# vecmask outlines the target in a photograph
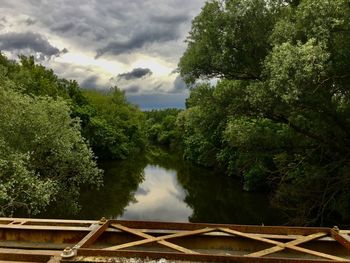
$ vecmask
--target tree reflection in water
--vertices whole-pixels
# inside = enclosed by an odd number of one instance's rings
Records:
[[[267,195],[260,193],[250,193],[243,191],[239,181],[229,177],[220,175],[210,170],[194,166],[182,160],[182,155],[178,152],[172,152],[158,148],[153,148],[145,155],[140,155],[130,160],[107,162],[101,162],[99,166],[105,170],[104,186],[100,189],[85,188],[81,194],[80,203],[82,210],[76,215],[72,215],[67,212],[53,213],[41,215],[43,217],[86,219],[98,219],[102,217],[135,220],[199,222],[246,224],[280,224],[284,222],[279,212],[270,208]]]

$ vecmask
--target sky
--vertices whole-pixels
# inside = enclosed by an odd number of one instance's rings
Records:
[[[113,86],[117,86],[125,92],[129,101],[138,105],[143,109],[174,107],[180,108],[184,107],[185,99],[188,95],[188,89],[176,70],[179,59],[186,49],[185,39],[191,28],[191,21],[200,11],[206,0],[0,0],[0,50],[11,59],[16,59],[19,54],[33,55],[38,62],[53,69],[57,75],[64,78],[77,80],[82,88],[106,90]]]

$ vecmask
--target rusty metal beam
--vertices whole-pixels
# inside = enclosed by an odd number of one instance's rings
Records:
[[[111,226],[126,232],[142,237],[147,239],[154,238],[153,236],[144,233],[144,232],[129,228],[123,226],[119,224],[111,224]],[[183,247],[172,243],[165,240],[161,240],[156,242],[158,243],[171,248],[172,249],[185,253],[192,254],[198,254],[198,253],[194,251]]]
[[[14,249],[0,248],[0,260],[5,261],[20,261],[47,262],[52,257],[59,256],[61,252],[62,251],[46,250],[32,250]]]
[[[9,249],[1,248],[0,253],[0,260],[23,261],[48,261],[52,256],[59,257],[63,245],[75,248],[77,254],[67,255],[72,258],[61,260],[71,262],[78,261],[87,261],[96,260],[108,263],[114,257],[134,257],[160,259],[217,262],[332,262],[336,260],[350,263],[350,242],[347,230],[333,231],[329,228],[278,227],[211,224],[204,224],[153,222],[110,220],[99,225],[97,221],[18,219],[0,218],[0,247],[6,245]],[[288,248],[288,253],[268,255]],[[309,244],[305,248],[297,246],[303,243]],[[135,241],[135,235],[145,239]],[[169,247],[177,251],[167,253]],[[143,245],[131,251],[130,247]],[[243,251],[250,253],[245,256],[241,255]],[[318,259],[313,256],[322,257],[325,259]],[[173,244],[168,239],[175,239]],[[268,244],[275,246],[268,248]],[[48,250],[51,245],[52,250]],[[28,249],[18,249],[20,247]],[[62,257],[66,255],[62,252]],[[303,258],[294,258],[300,256]]]
[[[349,235],[340,233],[339,234],[339,230],[335,229],[331,229],[331,236],[338,242],[342,245],[349,250],[350,250],[350,239]]]
[[[88,233],[85,237],[74,246],[74,248],[78,249],[81,248],[85,248],[91,245],[99,238],[101,234],[105,232],[105,230],[109,227],[110,223],[111,222],[107,221],[101,224],[97,224],[93,226],[92,231]]]
[[[160,252],[118,250],[116,251],[109,250],[79,249],[77,252],[77,257],[79,258],[79,262],[84,262],[84,258],[89,262],[91,262],[91,257],[98,257],[103,262],[110,262],[111,258],[123,257],[130,258],[139,258],[143,259],[148,258],[158,260],[163,258],[169,260],[180,260],[198,262],[198,261],[205,262],[228,262],[226,263],[234,262],[251,263],[258,262],[265,263],[269,262],[274,263],[281,263],[285,262],[292,263],[328,263],[335,262],[332,260],[306,259],[304,258],[296,259],[276,257],[246,257],[230,255],[222,255],[202,254],[198,255],[178,253]],[[75,262],[73,258],[72,260],[63,260],[69,262]],[[105,261],[103,261],[103,257],[106,257]],[[349,263],[350,261],[343,261]]]
[[[245,225],[223,224],[189,223],[181,223],[163,222],[141,221],[112,220],[111,219],[111,223],[120,224],[124,226],[136,229],[157,229],[180,230],[192,230],[201,229],[206,227],[213,228],[230,228],[230,229],[248,233],[263,234],[291,235],[308,235],[320,232],[329,232],[330,229],[325,227],[297,227],[275,226],[263,226]]]
[[[234,230],[225,228],[219,228],[221,231],[235,235],[263,242],[271,244],[274,244],[281,247],[286,248],[300,252],[323,258],[329,259],[335,261],[346,261],[346,259],[336,256],[316,251],[299,247],[295,245],[291,245],[290,243],[284,243],[264,238],[258,237],[253,236],[249,234]]]
[[[326,235],[328,234],[326,233],[315,233],[317,234],[313,234],[296,239],[285,244],[290,245],[298,245],[317,239]],[[267,255],[281,251],[285,249],[285,247],[279,246],[280,245],[276,246],[263,250],[249,254],[246,256],[257,257],[265,256]]]
[[[116,250],[131,247],[149,243],[160,241],[173,238],[183,237],[201,234],[211,232],[216,230],[212,228],[202,228],[204,229],[200,229],[189,231],[183,231],[178,233],[157,237],[152,237],[145,239],[137,241],[127,243],[111,247],[105,248],[105,250]]]

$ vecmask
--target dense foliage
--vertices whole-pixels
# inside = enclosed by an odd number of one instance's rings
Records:
[[[95,157],[113,159],[121,159],[143,149],[146,143],[143,127],[145,122],[142,112],[136,107],[126,102],[124,93],[115,88],[106,93],[92,92],[82,92],[77,82],[58,78],[53,71],[35,63],[33,58],[21,56],[19,62],[8,60],[4,55],[0,54],[0,184],[0,215],[10,215],[15,212],[26,215],[39,213],[49,206],[61,207],[73,213],[78,210],[77,198],[82,184],[100,185],[102,181],[102,171],[97,168]],[[90,149],[91,144],[94,154]]]
[[[82,134],[89,142],[97,156],[104,159],[123,159],[127,156],[143,149],[146,143],[143,128],[144,123],[141,111],[135,106],[126,101],[125,94],[117,88],[111,88],[109,92],[85,91],[80,88],[77,82],[60,78],[57,77],[52,70],[46,68],[40,64],[36,64],[33,57],[28,57],[20,56],[20,63],[13,61],[7,59],[4,55],[0,55],[0,63],[7,77],[15,83],[17,88],[21,93],[28,94],[32,96],[49,96],[55,99],[59,97],[65,99],[70,106],[72,117],[77,117],[81,120]]]
[[[178,142],[178,135],[176,121],[178,115],[182,110],[178,109],[170,108],[169,109],[157,110],[146,111],[145,114],[147,119],[146,122],[146,135],[148,140],[151,144],[167,146],[175,146]]]
[[[143,113],[135,106],[127,102],[123,92],[116,88],[112,88],[107,92],[103,93],[101,92],[84,90],[83,94],[87,99],[89,104],[79,108],[79,115],[83,122],[83,133],[90,143],[94,151],[100,158],[107,159],[124,159],[132,154],[142,151],[146,144],[144,125],[145,121]]]
[[[198,84],[191,92],[186,111],[179,115],[178,124],[182,131],[186,157],[200,164],[223,167],[229,174],[242,176],[246,190],[274,189],[274,201],[295,219],[293,223],[306,224],[318,224],[350,221],[350,176],[350,132],[350,73],[350,6],[347,0],[304,0],[300,1],[236,0],[213,0],[207,2],[198,16],[194,19],[189,37],[187,49],[180,61],[179,65],[182,76],[189,82],[206,79],[220,78],[215,88],[208,84]]]
[[[76,211],[77,207],[76,201],[79,194],[79,186],[84,183],[99,185],[101,178],[101,171],[97,168],[91,151],[86,144],[80,133],[80,127],[78,121],[70,117],[70,110],[67,104],[61,98],[55,101],[48,97],[32,97],[18,93],[10,88],[6,88],[9,83],[1,82],[0,103],[1,107],[0,116],[0,179],[1,183],[0,198],[0,214],[9,215],[18,210],[28,214],[34,214],[39,212],[52,202],[62,205],[68,210]]]

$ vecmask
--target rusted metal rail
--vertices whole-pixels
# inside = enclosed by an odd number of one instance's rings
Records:
[[[0,261],[43,262],[109,262],[115,258],[143,258],[194,261],[201,262],[344,262],[350,262],[350,231],[327,228],[282,227],[209,224],[176,223],[108,220],[103,219],[99,221],[61,220],[0,218]]]

